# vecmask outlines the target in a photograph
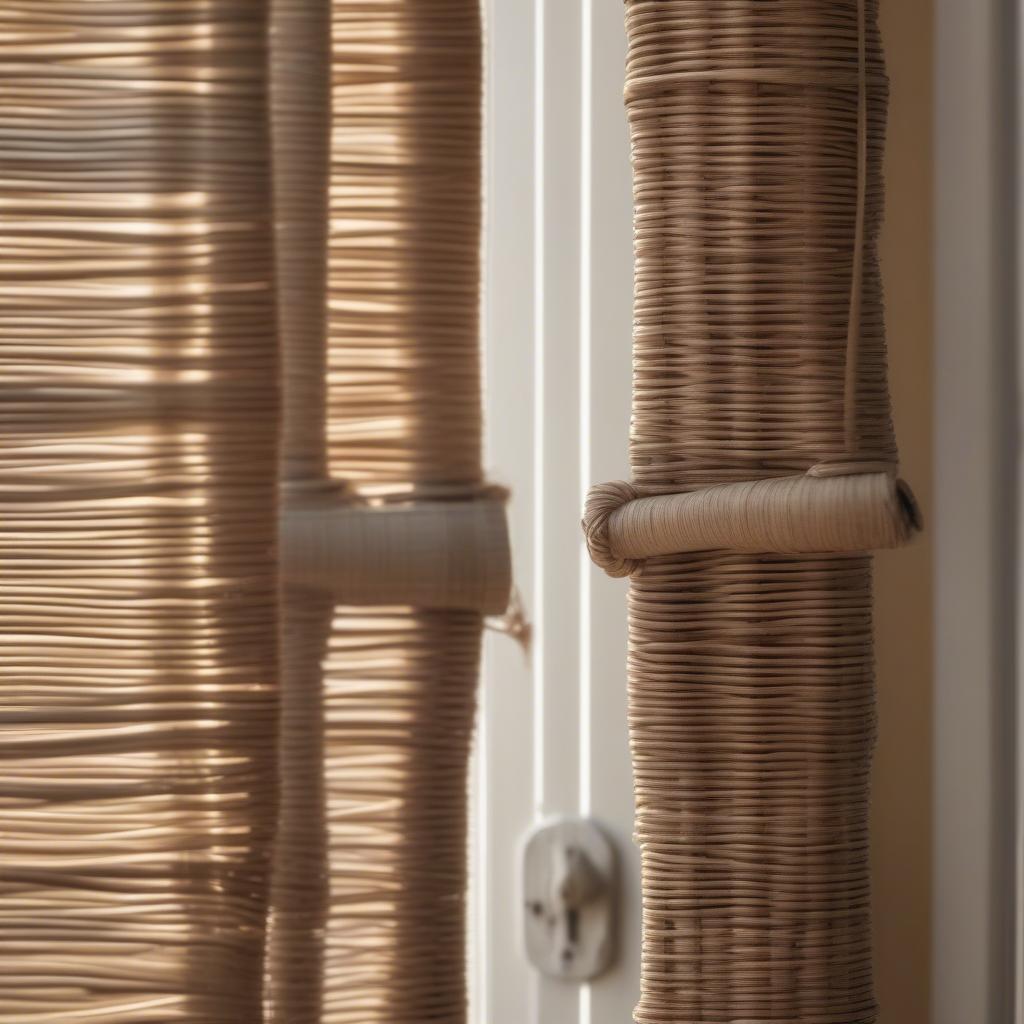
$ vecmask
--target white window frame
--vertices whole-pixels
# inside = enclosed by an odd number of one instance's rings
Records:
[[[475,785],[471,949],[471,1018],[475,1024],[616,1024],[630,1020],[639,992],[640,921],[639,855],[632,842],[633,798],[626,720],[626,583],[609,580],[588,562],[579,525],[584,493],[591,482],[628,477],[628,432],[631,385],[632,212],[628,138],[622,94],[626,46],[622,4],[593,0],[486,1],[487,77],[486,123],[485,364],[486,451],[489,473],[513,492],[509,510],[516,579],[533,631],[529,655],[499,635],[487,639]],[[583,987],[541,977],[528,965],[522,949],[521,846],[530,829],[550,817],[592,815],[612,839],[619,856],[618,958],[609,973]]]

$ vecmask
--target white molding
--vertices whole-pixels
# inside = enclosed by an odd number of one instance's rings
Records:
[[[514,577],[530,612],[534,587],[534,491],[535,469],[533,368],[535,361],[534,312],[534,59],[536,35],[533,3],[488,0],[484,6],[486,39],[485,140],[484,348],[485,455],[489,478],[508,487],[513,495],[508,506]],[[532,668],[523,651],[507,637],[488,633],[485,638],[474,811],[476,826],[471,900],[474,913],[469,950],[473,1024],[536,1024],[532,974],[520,950],[518,842],[534,822],[535,761],[533,754],[534,693]]]
[[[488,638],[474,804],[475,833],[470,955],[473,1024],[618,1024],[629,1019],[638,996],[640,941],[639,857],[632,843],[633,799],[626,719],[626,585],[604,577],[588,562],[579,525],[584,492],[591,483],[628,476],[628,433],[631,380],[632,208],[628,137],[622,96],[626,45],[622,6],[591,0],[486,0],[487,72],[485,395],[488,470],[513,492],[509,507],[516,578],[534,631],[530,659],[503,637]],[[591,815],[616,846],[619,864],[618,958],[609,971],[583,986],[541,976],[528,966],[522,947],[522,898],[518,850],[531,827],[552,816]]]
[[[1008,430],[1012,315],[1005,287],[1010,225],[1005,187],[1009,131],[1006,101],[1012,90],[1002,71],[1005,5],[996,0],[936,0],[935,223],[935,494],[932,535],[935,570],[935,762],[932,988],[932,1024],[1000,1024],[1011,1019],[1010,918],[1015,901],[1012,856],[1015,810],[1013,800],[1013,547],[1007,511],[1014,506],[1013,469],[1007,459],[1014,430]]]

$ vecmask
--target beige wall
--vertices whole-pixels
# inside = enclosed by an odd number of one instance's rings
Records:
[[[875,763],[873,811],[873,870],[877,982],[882,1024],[928,1024],[930,971],[932,645],[930,544],[920,538],[909,550],[880,554],[876,568],[879,737]],[[932,489],[931,436],[932,328],[931,204],[932,92],[932,0],[881,0],[882,26],[891,83],[891,102],[886,160],[887,208],[882,250],[894,413],[904,476],[911,482],[923,507],[927,528]]]

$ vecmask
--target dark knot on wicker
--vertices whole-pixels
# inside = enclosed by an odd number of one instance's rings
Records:
[[[637,499],[639,494],[632,485],[624,481],[613,481],[591,487],[587,495],[581,524],[591,560],[609,576],[617,578],[633,575],[642,567],[643,559],[620,558],[613,552],[609,536],[609,523],[612,515],[625,505]]]
[[[900,546],[922,527],[920,512],[909,486],[889,472],[823,473],[816,468],[805,474],[716,485],[682,493],[640,497],[635,487],[621,480],[592,487],[586,501],[582,525],[591,559],[610,576],[620,577],[639,573],[647,558],[695,551],[726,550],[735,552],[791,554],[857,553]]]

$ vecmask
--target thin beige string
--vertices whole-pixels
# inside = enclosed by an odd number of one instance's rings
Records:
[[[513,587],[507,608],[502,615],[488,617],[485,621],[485,628],[506,635],[518,643],[526,654],[530,652],[532,636],[532,626],[520,592],[517,587]]]
[[[3,688],[0,755],[0,1019],[9,1024],[252,1024],[259,1019],[274,795],[278,641],[275,545],[278,402],[265,76],[264,6],[235,0],[6,0],[0,7],[0,181],[0,475],[0,684]]]
[[[857,453],[857,407],[858,357],[863,299],[863,272],[865,213],[867,182],[867,119],[866,16],[864,0],[858,0],[857,11],[858,85],[857,131],[857,195],[856,222],[851,279],[844,385],[845,430],[847,455],[854,458]]]
[[[630,585],[629,716],[643,876],[644,928],[640,1024],[783,1020],[811,1024],[866,1024],[876,1018],[871,976],[867,807],[874,710],[869,556],[852,550],[869,542],[899,540],[915,525],[908,496],[895,481],[896,454],[889,411],[877,246],[887,87],[878,36],[876,0],[692,3],[687,0],[627,0],[627,99],[633,156],[635,211],[634,397],[631,442],[633,482],[599,489],[587,510],[587,528],[596,554],[614,571],[628,571],[647,558]],[[769,541],[759,553],[722,549],[653,554],[653,548],[757,543]],[[839,551],[780,554],[772,546],[820,542]]]

